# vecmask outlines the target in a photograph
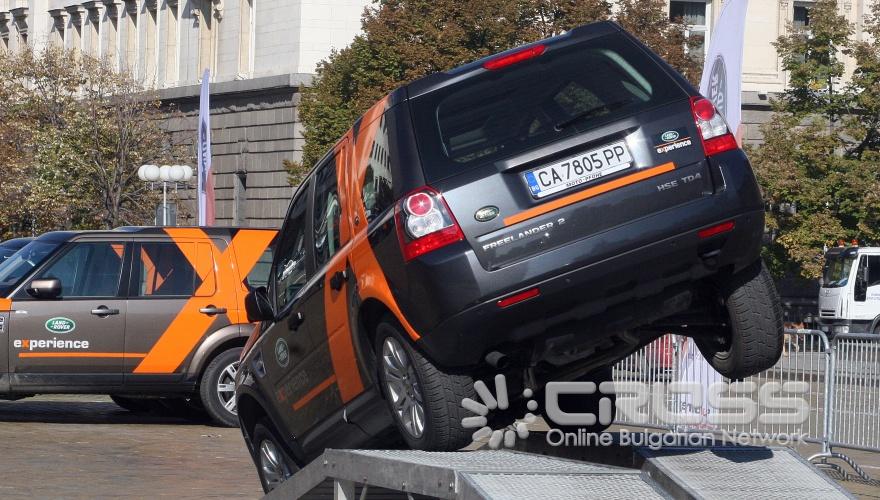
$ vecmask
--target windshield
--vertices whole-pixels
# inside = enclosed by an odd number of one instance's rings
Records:
[[[443,178],[577,134],[646,109],[688,97],[671,78],[639,48],[622,35],[614,34],[585,42],[556,47],[533,59],[501,70],[479,73],[460,82],[413,99],[413,116],[419,139],[424,168],[429,181]]]
[[[842,287],[847,285],[852,265],[855,260],[855,255],[830,255],[826,257],[826,262],[823,273],[823,287],[830,288],[835,288]]]
[[[0,247],[0,262],[4,261],[10,257],[18,251],[18,248],[17,248]]]
[[[34,241],[25,246],[0,264],[0,296],[6,297],[19,283],[23,277],[30,273],[33,269],[39,265],[62,244],[57,242]]]

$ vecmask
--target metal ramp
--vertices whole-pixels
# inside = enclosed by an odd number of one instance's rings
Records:
[[[625,467],[517,451],[472,451],[444,453],[388,450],[328,450],[266,497],[270,499],[329,498],[349,500],[360,499],[412,499],[416,498],[481,499],[520,499],[537,498],[543,500],[586,498],[647,500],[659,498],[706,499],[726,498],[833,499],[854,498],[823,473],[789,449],[726,446],[705,448],[676,448],[653,451],[646,448],[627,448],[628,458],[621,460],[620,449],[613,462],[630,462]]]

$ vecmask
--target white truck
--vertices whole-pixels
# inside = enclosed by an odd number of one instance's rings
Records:
[[[844,333],[869,333],[880,334],[880,247],[867,247],[849,246],[831,248],[826,252],[824,269],[818,299],[819,313],[818,328],[829,335]]]

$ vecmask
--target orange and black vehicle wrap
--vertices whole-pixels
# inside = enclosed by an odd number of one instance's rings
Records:
[[[268,250],[278,231],[272,230],[225,228],[176,228],[135,227],[109,231],[59,232],[44,234],[31,245],[46,247],[33,269],[4,285],[6,297],[0,300],[0,324],[8,344],[5,350],[8,369],[2,386],[11,393],[82,392],[125,394],[181,393],[193,390],[206,363],[224,346],[243,345],[251,330],[244,311],[244,299],[249,290],[248,276],[259,266],[268,266]],[[64,288],[58,297],[35,297],[28,289],[34,279],[59,278]]]
[[[714,275],[736,273],[758,260],[763,229],[763,203],[748,159],[726,133],[724,147],[710,150],[694,106],[705,98],[662,60],[613,23],[596,23],[571,32],[424,78],[392,92],[369,109],[316,166],[294,196],[277,248],[288,248],[284,239],[304,241],[302,258],[287,260],[277,252],[270,276],[269,296],[276,316],[256,330],[243,357],[237,390],[241,423],[246,440],[258,420],[265,417],[290,434],[291,453],[303,461],[327,447],[361,446],[382,433],[393,422],[377,387],[374,329],[382,318],[394,320],[413,347],[444,371],[470,373],[485,368],[486,355],[496,350],[511,354],[522,366],[577,364],[581,373],[639,347],[619,334],[689,310]],[[442,212],[442,242],[424,250],[408,223],[418,210],[416,193]],[[556,166],[581,168],[591,160],[609,171],[560,185],[549,182]],[[575,92],[609,103],[597,113],[584,102],[565,112]],[[289,294],[272,283],[291,279],[290,269],[301,269],[302,282]],[[330,235],[337,243],[326,261],[314,252]],[[547,192],[533,182],[547,180]],[[628,102],[614,96],[629,91]],[[328,172],[336,187],[328,189]]]

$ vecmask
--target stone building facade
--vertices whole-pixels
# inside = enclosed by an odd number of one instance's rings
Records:
[[[0,50],[14,50],[26,44],[38,49],[50,44],[109,60],[118,68],[127,70],[148,86],[159,89],[161,97],[181,110],[184,116],[167,124],[174,133],[192,135],[196,122],[200,79],[204,68],[211,68],[213,163],[215,169],[218,224],[279,226],[292,193],[282,161],[299,159],[302,146],[302,131],[296,115],[300,89],[309,83],[317,63],[333,50],[345,47],[360,29],[360,17],[369,0],[0,0]],[[771,43],[794,26],[809,24],[809,10],[813,0],[749,0],[743,80],[745,142],[760,143],[760,125],[769,118],[769,97],[785,89],[786,75]],[[688,49],[698,58],[705,51],[715,31],[723,0],[666,0],[671,17],[683,19],[687,25]],[[875,0],[838,0],[839,9],[856,27],[855,37],[862,37],[861,22]],[[847,69],[852,71],[852,61],[847,60]]]

